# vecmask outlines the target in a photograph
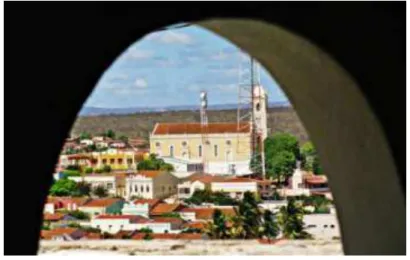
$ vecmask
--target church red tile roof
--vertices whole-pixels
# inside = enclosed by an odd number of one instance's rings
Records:
[[[250,133],[250,123],[241,123],[238,129],[237,123],[208,123],[206,128],[202,127],[200,123],[157,123],[154,129],[153,135],[179,134],[199,134],[203,133],[212,134],[235,133]]]

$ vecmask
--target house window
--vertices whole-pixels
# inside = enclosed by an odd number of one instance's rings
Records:
[[[311,228],[316,228],[318,226],[314,225],[310,224],[312,225],[309,225],[306,227]]]
[[[102,164],[106,164],[107,162],[106,158],[105,160],[104,158],[102,161]]]
[[[112,189],[113,187],[113,183],[107,183],[107,189]]]
[[[146,188],[146,192],[149,192],[149,186],[147,184]]]
[[[198,148],[198,156],[201,157],[202,157],[202,145],[199,145]]]
[[[120,229],[123,229],[123,225],[120,225]]]
[[[145,187],[141,186],[141,192],[144,192],[144,188]]]
[[[329,225],[324,225],[324,228],[327,228],[328,226]]]
[[[123,164],[123,159],[121,158],[118,159],[118,164]]]
[[[110,230],[112,227],[112,225],[107,226],[109,227]]]
[[[332,224],[331,226],[330,224],[330,228],[332,228],[332,229],[336,227]]]
[[[226,143],[228,146],[231,145],[231,140],[227,140]]]
[[[183,141],[182,144],[183,147],[187,146],[187,142],[185,141]]]
[[[169,153],[171,157],[174,157],[174,146],[171,145],[169,149],[171,150],[169,150],[170,152]]]
[[[133,162],[133,160],[131,159],[127,159],[127,164],[132,164]]]
[[[115,159],[110,159],[110,164],[115,164]]]
[[[134,187],[134,191],[137,192],[138,192],[138,186],[136,184]]]
[[[214,145],[214,156],[217,157],[218,157],[218,145]]]
[[[158,148],[160,147],[160,142],[156,142],[155,146]]]

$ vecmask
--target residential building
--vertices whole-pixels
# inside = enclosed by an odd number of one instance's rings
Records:
[[[87,202],[83,205],[79,207],[79,210],[89,214],[91,218],[93,218],[99,215],[110,214],[120,214],[124,203],[124,200],[116,198],[102,198],[100,199],[93,199]]]
[[[55,213],[51,214],[49,213],[45,213],[43,216],[43,222],[44,222],[50,227],[54,227],[64,225],[77,221],[77,219],[68,214],[60,213]]]
[[[97,168],[101,168],[106,165],[110,166],[114,170],[123,170],[134,169],[136,168],[136,164],[134,156],[134,151],[130,150],[107,149],[109,150],[101,152],[92,152],[92,167]]]
[[[69,211],[73,211],[78,210],[79,207],[84,204],[88,201],[92,200],[86,197],[53,197],[49,196],[45,204],[44,209],[44,213],[54,214],[57,210],[64,209]]]
[[[117,194],[117,180],[119,177],[113,174],[86,174],[88,175],[80,176],[70,176],[67,178],[76,182],[84,182],[89,183],[92,189],[93,189],[99,186],[107,189],[108,194],[121,196],[123,194]]]
[[[159,233],[176,232],[173,228],[173,220],[167,220],[157,219],[159,220],[152,219],[148,219],[140,216],[132,215],[101,215],[91,220],[91,226],[94,228],[99,228],[103,232],[107,232],[113,234],[117,233],[120,231],[132,231],[139,230],[143,228],[147,228],[151,229],[155,233]]]
[[[162,216],[165,214],[176,213],[183,209],[185,206],[181,204],[177,203],[171,204],[164,203],[160,203],[155,206],[154,206],[150,212],[150,216],[154,217],[157,216]]]
[[[177,193],[177,185],[179,181],[177,177],[176,177],[170,173],[163,171],[138,171],[136,174],[126,177],[126,194],[127,200],[134,196],[149,199],[157,198],[162,199],[170,196]]]
[[[158,204],[160,203],[160,199],[139,199],[132,201],[123,205],[122,214],[125,215],[137,215],[142,216],[148,218],[151,210]]]
[[[223,180],[213,181],[211,184],[211,190],[214,192],[223,192],[229,194],[233,198],[238,199],[242,199],[245,192],[250,192],[261,196],[265,196],[267,197],[274,193],[273,185],[272,181],[246,178],[235,177],[237,178],[228,178]]]
[[[232,217],[236,215],[236,212],[233,206],[221,206],[219,207],[194,207],[184,208],[178,211],[182,219],[192,222],[205,222],[212,221],[213,219],[213,214],[216,209],[218,209],[227,217]]]
[[[150,148],[151,152],[156,154],[167,162],[173,164],[177,172],[182,171],[194,172],[199,171],[215,174],[242,175],[248,175],[252,173],[249,167],[252,152],[251,148],[252,131],[250,123],[208,123],[204,125],[200,123],[192,122],[194,123],[157,123],[150,135]],[[266,106],[267,96],[262,86],[255,86],[255,97],[253,106],[256,124],[258,127],[259,140],[263,141],[267,135]]]
[[[195,173],[185,179],[182,183],[178,184],[178,198],[181,199],[186,199],[192,196],[196,190],[203,190],[207,189],[211,190],[211,183],[214,181],[221,181],[225,179],[224,177],[220,176],[215,176],[207,174],[199,173]]]
[[[68,241],[77,240],[82,238],[87,234],[79,229],[73,228],[55,228],[57,229],[49,230],[41,230],[40,238],[46,240],[64,241]]]

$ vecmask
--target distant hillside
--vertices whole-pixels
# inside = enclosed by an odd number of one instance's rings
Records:
[[[153,129],[156,122],[200,122],[199,111],[166,111],[164,112],[152,112],[117,115],[82,116],[78,117],[73,127],[71,134],[77,135],[83,131],[89,132],[93,134],[97,134],[109,129],[114,130],[118,135],[123,134],[130,137],[136,137],[140,136],[148,139],[149,134]],[[309,139],[307,134],[295,111],[290,107],[277,107],[268,109],[268,128],[270,128],[270,133],[283,132],[288,132],[297,136],[302,143]],[[212,110],[208,112],[208,118],[210,122],[236,122],[237,111],[233,109],[228,110]]]
[[[105,115],[129,114],[136,113],[156,112],[173,111],[194,111],[199,109],[198,106],[186,105],[180,106],[168,106],[151,108],[149,107],[140,107],[118,108],[111,108],[89,107],[83,107],[79,113],[80,116]],[[221,104],[217,105],[210,105],[207,110],[228,110],[237,108],[237,104]],[[288,107],[290,106],[289,102],[271,102],[267,105],[272,108],[275,107]]]

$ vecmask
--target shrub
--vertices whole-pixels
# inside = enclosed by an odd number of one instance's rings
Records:
[[[92,173],[93,172],[93,168],[92,167],[89,167],[85,168],[84,172],[87,173]]]

